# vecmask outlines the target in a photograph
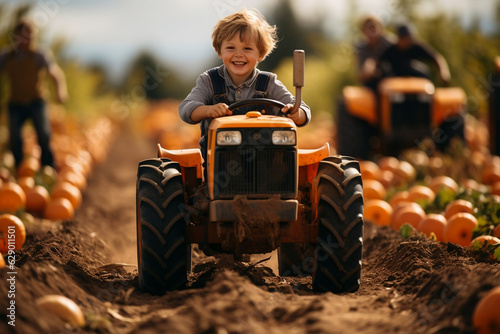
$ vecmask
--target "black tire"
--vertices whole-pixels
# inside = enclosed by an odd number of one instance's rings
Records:
[[[320,292],[326,292],[341,293],[358,291],[360,284],[363,236],[363,198],[362,181],[358,162],[351,157],[338,156],[325,158],[320,163],[314,185],[317,187],[317,200],[318,242],[316,254],[316,269],[313,273],[313,290]]]
[[[187,271],[190,266],[188,262],[189,249],[186,240],[186,219],[183,211],[185,200],[183,182],[179,164],[163,158],[140,161],[138,168],[136,202],[137,200],[137,224],[138,274],[139,288],[144,291],[160,295],[168,291],[183,288],[187,282]]]
[[[312,275],[315,264],[314,247],[307,243],[282,243],[278,249],[278,260],[279,276],[299,276],[303,277]]]
[[[489,89],[491,93],[489,101],[489,123],[490,149],[492,154],[496,155],[500,155],[500,134],[498,133],[500,128],[500,73],[497,72],[490,76],[489,85]]]
[[[351,156],[364,160],[368,159],[371,152],[370,142],[375,134],[374,128],[366,121],[350,114],[343,98],[340,98],[338,102],[337,119],[337,150],[339,154]]]
[[[437,146],[440,151],[445,152],[450,145],[453,138],[459,139],[461,142],[465,143],[465,119],[463,114],[460,114],[449,118],[443,121],[438,130],[434,132],[432,137]]]

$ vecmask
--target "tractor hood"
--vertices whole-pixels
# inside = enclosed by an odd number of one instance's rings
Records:
[[[295,128],[296,126],[294,122],[290,119],[286,117],[275,116],[267,115],[261,115],[261,112],[252,111],[244,115],[226,116],[213,119],[210,125],[209,130],[215,130],[221,128],[244,128],[253,127],[251,128],[263,127],[267,128],[271,127],[275,128],[279,127],[288,128]]]

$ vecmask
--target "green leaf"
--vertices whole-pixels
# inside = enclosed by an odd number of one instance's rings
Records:
[[[446,205],[454,200],[456,196],[455,192],[450,189],[441,187],[438,191],[436,195],[436,197],[434,201],[436,208],[442,211],[445,209]]]
[[[416,232],[415,228],[410,224],[406,223],[400,229],[400,234],[403,240],[405,240],[411,236]]]
[[[483,243],[479,242],[481,241],[476,240],[473,245],[473,250],[476,251],[481,251],[481,250],[483,247]]]
[[[493,223],[497,224],[500,223],[500,203],[494,202],[492,202],[490,206],[491,208],[491,218],[493,222]]]
[[[490,225],[490,222],[488,218],[484,216],[481,216],[477,218],[478,222],[478,225],[479,227],[488,226]]]
[[[500,262],[500,247],[497,247],[495,251],[494,252],[494,259],[499,262]]]

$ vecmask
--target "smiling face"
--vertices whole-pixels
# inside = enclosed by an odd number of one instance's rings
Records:
[[[249,33],[243,33],[239,34],[236,34],[230,39],[223,41],[220,48],[219,57],[223,62],[234,84],[237,86],[241,84],[249,78],[253,70],[262,59],[263,57],[257,46],[256,38],[253,38]]]

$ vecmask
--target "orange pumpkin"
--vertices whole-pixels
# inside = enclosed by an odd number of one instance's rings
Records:
[[[381,170],[389,170],[396,174],[398,173],[398,169],[400,162],[397,158],[390,156],[383,156],[385,157],[381,157],[378,161],[378,165]]]
[[[45,208],[44,213],[44,218],[51,220],[68,220],[73,218],[74,214],[74,209],[71,203],[68,199],[64,198],[54,198],[49,201]]]
[[[26,238],[26,234],[25,227],[21,219],[14,215],[10,214],[2,214],[0,217],[0,253],[8,253],[9,250],[14,251],[21,248],[24,243]]]
[[[400,191],[393,195],[389,201],[389,202],[394,209],[398,204],[403,203],[407,203],[411,202],[410,198],[409,197],[409,192],[405,190],[406,191]]]
[[[50,199],[50,195],[46,188],[40,185],[37,185],[32,188],[26,191],[26,209],[31,212],[43,212],[46,206]]]
[[[500,196],[500,182],[496,182],[492,185],[491,190],[491,194],[495,195]]]
[[[431,202],[434,200],[435,196],[435,192],[430,188],[426,186],[422,185],[414,185],[408,190],[409,194],[409,197],[408,195],[410,201],[415,201]]]
[[[17,175],[18,177],[22,177],[27,176],[34,177],[35,173],[40,169],[41,165],[39,159],[32,156],[31,157],[27,157],[23,159],[17,169]]]
[[[393,212],[393,209],[391,205],[385,201],[380,199],[372,199],[365,202],[364,209],[364,216],[365,220],[370,221],[378,225],[384,226],[385,225],[390,225],[391,220],[391,216]]]
[[[26,198],[25,193],[21,186],[14,182],[5,182],[0,189],[0,212],[7,212],[14,213],[25,206],[26,202]]]
[[[413,181],[416,177],[416,171],[415,169],[409,162],[405,161],[400,161],[400,162],[395,173],[399,178],[405,182],[409,182]]]
[[[493,235],[496,237],[500,238],[500,224],[496,226],[493,231]]]
[[[381,172],[381,171],[378,165],[372,161],[366,160],[362,160],[364,161],[359,161],[359,164],[362,177],[363,181],[368,180],[378,180],[380,176]]]
[[[470,247],[474,247],[476,242],[480,242],[479,243],[482,247],[490,245],[498,244],[500,243],[500,239],[496,237],[488,235],[481,235],[472,240],[470,244]]]
[[[445,229],[444,234],[445,241],[453,243],[460,245],[464,247],[469,246],[472,236],[474,228],[478,225],[478,221],[472,214],[465,212],[459,212],[450,217],[447,224]]]
[[[422,207],[416,203],[412,202],[407,205],[401,204],[401,208],[395,208],[392,215],[391,220],[391,227],[397,231],[399,231],[402,226],[407,223],[412,225],[416,229],[417,229],[421,220],[425,218],[426,214]]]
[[[79,172],[75,170],[68,168],[63,169],[59,174],[59,180],[63,182],[67,182],[70,183],[78,188],[78,189],[83,190],[86,188],[87,184],[86,178],[83,174],[83,172]]]
[[[474,207],[472,203],[466,200],[462,199],[456,199],[446,205],[445,209],[444,214],[447,219],[451,218],[454,214],[461,212],[466,212],[472,214],[473,214],[474,210]]]
[[[483,172],[481,178],[481,182],[484,184],[488,185],[492,185],[497,182],[500,182],[500,166],[499,166],[495,164],[489,164],[484,167]]]
[[[454,193],[458,193],[459,187],[456,181],[450,177],[442,175],[443,176],[437,176],[432,179],[429,185],[429,187],[434,193],[438,193],[440,189],[445,189],[450,191]]]
[[[31,176],[24,176],[18,178],[17,182],[25,192],[29,189],[33,188],[35,185],[35,181],[33,177]]]
[[[363,196],[365,200],[375,199],[384,200],[386,196],[387,192],[385,188],[382,183],[376,180],[368,179],[367,180],[363,180]]]
[[[11,180],[15,178],[11,175],[11,174],[10,170],[8,168],[4,166],[0,166],[0,180],[6,182]]]
[[[82,198],[81,191],[77,187],[72,184],[68,182],[57,182],[52,189],[51,194],[51,198],[55,199],[58,198],[64,198],[68,199],[71,203],[74,209],[79,208],[81,204]]]
[[[445,216],[441,214],[428,213],[425,218],[421,220],[418,227],[418,231],[424,233],[429,237],[433,232],[436,237],[436,241],[444,241],[444,231],[447,224],[447,220]]]
[[[478,334],[490,334],[499,333],[500,329],[500,308],[498,307],[500,304],[500,286],[497,286],[488,292],[480,299],[473,312],[472,321],[473,319],[473,324],[476,329]]]

